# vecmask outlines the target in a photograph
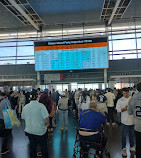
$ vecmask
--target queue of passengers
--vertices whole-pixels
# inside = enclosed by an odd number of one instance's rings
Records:
[[[89,91],[85,88],[83,92],[80,88],[74,92],[70,92],[66,90],[60,94],[53,88],[52,92],[47,89],[41,91],[39,87],[37,90],[34,90],[30,93],[26,93],[23,91],[18,92],[14,91],[7,94],[0,91],[0,134],[4,139],[1,154],[5,154],[9,151],[7,146],[8,142],[8,137],[12,131],[4,128],[4,123],[2,114],[2,110],[5,108],[4,103],[4,99],[9,100],[12,108],[16,110],[18,116],[25,120],[25,133],[28,137],[30,142],[30,158],[37,158],[37,149],[36,147],[38,143],[41,148],[42,158],[48,158],[47,140],[47,128],[49,132],[53,132],[53,127],[56,127],[56,114],[58,109],[59,113],[60,131],[68,130],[68,107],[71,105],[74,110],[76,111],[75,116],[79,117],[80,123],[80,132],[79,132],[81,140],[94,141],[99,141],[99,133],[102,129],[102,124],[110,125],[115,126],[118,119],[114,119],[116,115],[121,118],[122,128],[122,155],[127,157],[126,146],[126,140],[127,130],[129,134],[130,151],[135,153],[134,138],[134,127],[133,116],[130,109],[130,113],[127,112],[128,108],[128,104],[131,98],[129,95],[129,88],[123,88],[122,90],[110,89],[106,89],[105,91],[97,90],[89,90]],[[103,132],[103,149],[106,144],[106,138]],[[132,89],[130,91],[130,95],[135,95],[136,91]],[[87,118],[94,118],[91,120],[86,120],[85,115],[89,116]],[[138,90],[140,92],[141,85],[139,85]],[[91,135],[91,139],[89,139]]]

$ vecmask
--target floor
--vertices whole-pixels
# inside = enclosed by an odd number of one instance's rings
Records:
[[[54,129],[54,131],[53,135],[49,135],[48,142],[49,154],[49,158],[72,158],[73,154],[73,148],[75,140],[76,133],[77,121],[77,120],[73,115],[71,111],[69,113],[69,123],[68,132],[64,132],[62,133],[59,129],[59,122],[57,122],[58,126]],[[13,129],[12,134],[12,135],[9,146],[10,150],[10,152],[4,156],[0,156],[0,158],[30,158],[29,153],[29,143],[28,139],[24,134],[24,125],[21,126],[21,127]],[[117,126],[113,127],[109,126],[110,127],[106,127],[105,131],[107,135],[108,138],[107,147],[110,153],[111,157],[112,158],[122,158],[121,153],[121,144],[120,140],[121,126]],[[129,150],[127,158],[135,158],[135,156],[131,156]],[[129,143],[127,143],[127,148],[129,148]],[[1,138],[0,140],[0,145],[1,143]],[[0,149],[1,151],[1,146]]]

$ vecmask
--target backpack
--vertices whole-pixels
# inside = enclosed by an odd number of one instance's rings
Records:
[[[49,101],[49,97],[48,96],[44,96],[40,98],[39,101],[40,103],[44,104],[47,109],[49,114],[51,113],[52,109],[51,101]]]

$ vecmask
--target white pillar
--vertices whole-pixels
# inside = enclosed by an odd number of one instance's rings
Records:
[[[101,89],[102,91],[102,83],[98,83],[98,89]]]
[[[71,84],[69,82],[68,87],[68,91],[71,91]]]
[[[41,81],[40,77],[40,73],[41,72],[37,71],[37,81],[36,88],[40,88],[40,81]]]
[[[109,81],[109,88],[114,89],[115,85],[114,81]]]
[[[105,67],[104,72],[104,80],[105,88],[107,88],[107,69]]]

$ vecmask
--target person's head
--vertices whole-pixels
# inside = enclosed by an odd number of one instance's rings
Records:
[[[91,90],[91,95],[95,95],[95,94],[94,90]]]
[[[108,92],[112,92],[112,89],[110,88],[108,88]]]
[[[91,108],[95,109],[97,105],[96,102],[92,101],[90,103],[90,108]]]
[[[84,91],[87,91],[87,88],[84,88]]]
[[[140,93],[141,92],[141,82],[137,84],[137,89]]]
[[[46,88],[47,89],[44,89],[43,93],[46,94],[50,93],[48,92],[50,91]]]
[[[38,98],[38,94],[36,90],[33,90],[30,95],[31,100],[36,100]]]
[[[83,91],[80,91],[79,94],[81,97],[83,93]]]
[[[79,93],[81,90],[81,88],[78,88]]]
[[[99,95],[99,91],[97,90],[95,93],[96,97],[97,96]]]
[[[7,96],[5,92],[1,92],[0,90],[0,96],[4,98],[7,98]]]
[[[54,87],[52,90],[53,94],[55,91]]]
[[[66,97],[66,94],[64,90],[61,94],[61,97]]]
[[[13,96],[18,96],[18,92],[16,91],[14,91],[13,94]]]
[[[83,91],[82,95],[85,99],[88,94],[86,91],[85,91]]]
[[[18,94],[23,95],[23,91],[19,91],[21,92]]]
[[[128,98],[129,96],[129,89],[127,88],[122,88],[122,93],[125,98]]]
[[[37,88],[37,93],[40,94],[41,93],[40,88]]]

